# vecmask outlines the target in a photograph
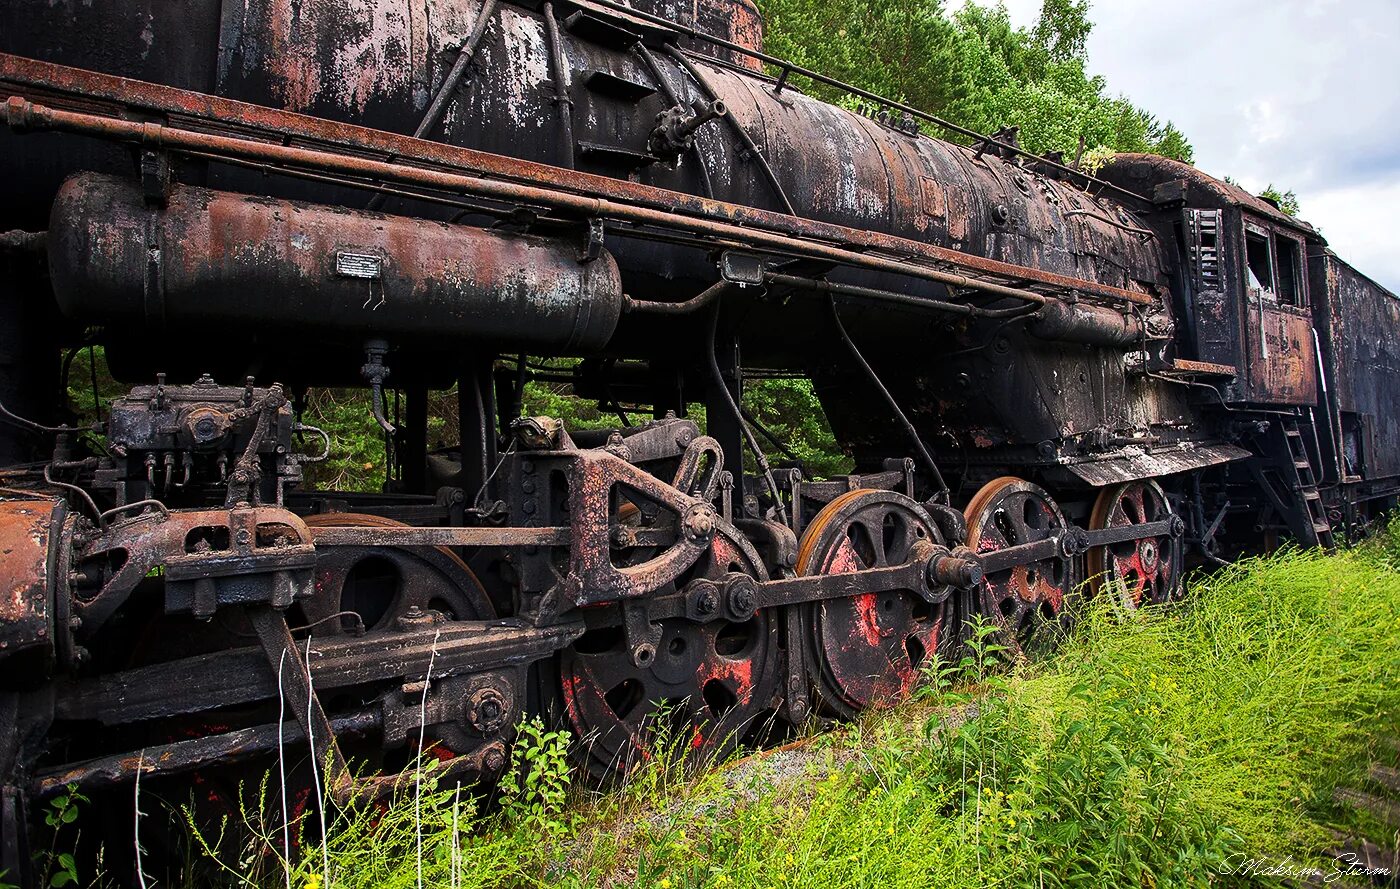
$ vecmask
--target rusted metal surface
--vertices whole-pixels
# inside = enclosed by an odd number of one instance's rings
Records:
[[[466,177],[397,164],[243,139],[93,117],[50,108],[36,114],[33,106],[13,105],[9,113],[12,126],[75,128],[114,138],[157,142],[174,149],[210,152],[336,169],[342,172],[459,191],[528,204],[541,204],[574,213],[672,226],[701,233],[721,234],[778,248],[794,249],[793,238],[810,239],[925,260],[1013,281],[1020,280],[1135,303],[1151,303],[1151,298],[1141,292],[952,250],[927,242],[881,234],[877,230],[836,225],[587,174],[568,172],[525,161],[440,145],[385,133],[159,87],[0,55],[0,79],[19,88],[59,89],[82,96],[107,95],[130,106],[203,118],[225,127],[232,121],[265,133],[290,133],[331,144],[378,152],[391,157],[447,164],[466,173]],[[918,276],[921,267],[811,244],[810,251],[853,264]],[[472,176],[490,176],[531,184],[518,186]]]
[[[62,530],[63,511],[56,500],[0,500],[0,661],[11,662],[18,656],[34,657],[39,668],[44,669],[53,656],[55,630],[52,597],[54,590],[52,575],[55,543]]]
[[[150,512],[122,521],[78,548],[73,557],[79,595],[72,608],[85,635],[96,633],[121,607],[140,581],[159,566],[167,578],[167,608],[209,616],[221,605],[240,600],[250,604],[265,602],[284,608],[311,594],[311,570],[316,559],[310,533],[300,517],[284,508],[244,506],[226,510],[194,510],[179,512]]]
[[[1239,372],[1235,366],[1181,358],[1177,358],[1173,360],[1171,369],[1177,371],[1190,374],[1198,374],[1210,376],[1233,377]]]
[[[579,262],[577,246],[534,236],[501,234],[475,228],[183,187],[174,187],[159,210],[151,209],[136,184],[109,177],[85,175],[69,179],[55,201],[52,217],[54,288],[61,306],[74,317],[188,330],[211,324],[225,328],[296,329],[314,315],[323,335],[347,338],[352,347],[375,335],[400,341],[475,340],[547,350],[592,351],[609,342],[621,311],[622,287],[615,260],[604,251],[588,263]]]
[[[312,527],[312,537],[317,546],[326,547],[435,546],[461,547],[500,546],[567,546],[573,537],[569,527],[517,528],[469,527],[435,527],[409,526],[378,528],[337,525],[335,516],[330,516],[327,524]]]
[[[1145,336],[1144,327],[1140,319],[1107,309],[1092,306],[1057,303],[1041,309],[1027,330],[1041,339],[1109,346],[1126,347],[1140,344]]]
[[[435,676],[484,671],[528,664],[564,647],[583,633],[583,625],[570,623],[540,628],[526,626],[519,619],[484,622],[429,622],[427,633],[422,627],[400,628],[359,638],[312,638],[310,661],[314,687],[321,692],[426,675],[431,659]],[[207,711],[278,698],[277,676],[260,649],[243,647],[216,652],[202,657],[108,673],[102,676],[64,683],[54,708],[58,718],[96,720],[108,726]],[[305,642],[298,644],[304,662]]]
[[[1317,249],[1310,264],[1315,315],[1324,322],[1318,325],[1327,377],[1326,438],[1333,441],[1328,481],[1400,476],[1400,450],[1387,444],[1400,438],[1400,352],[1396,338],[1379,332],[1400,328],[1400,299],[1326,250]]]
[[[921,668],[939,651],[946,618],[946,599],[934,605],[922,595],[930,580],[925,576],[914,590],[870,591],[843,599],[827,600],[808,606],[805,617],[819,669],[812,677],[814,699],[828,712],[848,716],[864,710],[888,706],[904,699],[918,680]],[[931,517],[913,501],[893,492],[857,490],[836,498],[816,516],[803,536],[796,570],[803,575],[841,575],[913,561],[923,565],[921,553],[943,541]]]
[[[1189,164],[1166,157],[1144,154],[1122,153],[1114,156],[1100,171],[1101,178],[1146,194],[1153,194],[1165,182],[1180,182],[1184,186],[1181,196],[1190,206],[1217,206],[1226,205],[1247,208],[1249,212],[1266,218],[1271,222],[1305,234],[1314,234],[1315,230],[1304,220],[1284,213],[1276,206],[1223,179],[1217,178]]]
[[[1257,316],[1257,324],[1252,326],[1257,332],[1257,339],[1251,338],[1257,349],[1255,360],[1248,366],[1253,383],[1252,399],[1258,402],[1285,405],[1314,405],[1318,399],[1317,357],[1314,345],[1310,313],[1306,311],[1288,311],[1270,307]]]
[[[29,762],[0,761],[9,800],[37,773],[37,794],[258,760],[286,741],[310,742],[340,796],[393,790],[396,776],[349,784],[346,756],[390,764],[427,746],[462,781],[498,775],[520,718],[545,713],[586,739],[578,760],[598,776],[647,760],[664,737],[711,757],[817,714],[847,718],[908,696],[932,656],[959,657],[954,607],[979,612],[1014,650],[1054,642],[1085,572],[1124,582],[1130,604],[1169,599],[1190,556],[1215,563],[1280,528],[1302,541],[1328,540],[1333,511],[1349,526],[1400,497],[1398,361],[1389,355],[1400,302],[1328,255],[1312,228],[1190,166],[1139,156],[1118,157],[1098,181],[1020,150],[1012,127],[965,147],[919,134],[916,110],[865,93],[862,113],[822,104],[786,83],[802,70],[762,53],[762,20],[751,0],[349,1],[234,5],[192,0],[183,43],[171,8],[141,0],[102,8],[19,0],[0,14],[0,163],[14,186],[1,226],[8,304],[43,308],[0,333],[0,489],[37,493],[0,502],[0,576],[18,578],[0,613],[0,658],[36,655],[41,743]],[[367,420],[385,434],[383,491],[304,491],[303,464],[343,453],[343,444],[304,423],[306,386],[353,384],[368,390]],[[807,376],[855,470],[835,479],[808,478],[797,450],[744,408],[748,375]],[[113,375],[136,384],[91,431],[58,424],[67,370],[98,327]],[[571,430],[552,417],[521,417],[530,380],[565,385],[621,420],[617,429]],[[456,385],[456,419],[429,417],[430,392]],[[0,752],[28,730],[0,700]],[[128,730],[158,742],[133,760]],[[294,718],[266,724],[282,696]],[[706,426],[683,417],[703,401]]]
[[[137,752],[97,758],[45,772],[36,777],[29,789],[37,799],[45,799],[60,793],[71,783],[88,790],[128,783],[134,780],[138,772],[143,776],[162,776],[185,773],[206,767],[236,764],[274,753],[280,745],[291,746],[305,743],[305,731],[298,725],[278,725],[274,724],[241,729],[230,732],[150,747]],[[367,712],[332,720],[331,725],[337,736],[354,737],[377,727],[378,719],[375,714]]]
[[[1089,458],[1066,463],[1066,468],[1083,481],[1097,487],[1179,473],[1214,466],[1249,457],[1250,451],[1237,445],[1223,443],[1199,444],[1188,442],[1172,445],[1129,445]]]

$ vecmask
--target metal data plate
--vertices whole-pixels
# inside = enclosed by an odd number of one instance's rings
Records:
[[[342,251],[336,254],[336,274],[345,277],[363,279],[379,279],[382,274],[383,259],[380,255]]]

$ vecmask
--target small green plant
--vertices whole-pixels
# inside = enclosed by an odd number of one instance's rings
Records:
[[[913,695],[914,701],[927,702],[938,707],[950,706],[963,703],[967,696],[958,690],[958,682],[962,669],[962,665],[950,663],[936,653],[920,665],[920,681]]]
[[[1001,656],[1011,649],[998,641],[1005,631],[1001,625],[981,614],[974,614],[966,623],[968,634],[964,644],[966,651],[959,664],[959,670],[965,679],[978,683],[984,683],[992,676],[999,664]]]
[[[35,859],[41,878],[41,885],[57,889],[75,884],[80,880],[75,857],[71,852],[59,851],[60,840],[69,833],[63,829],[78,820],[81,807],[90,802],[89,798],[79,792],[76,784],[68,784],[63,793],[50,800],[43,811],[44,824],[51,830],[49,847],[36,854]],[[75,847],[78,839],[75,835],[70,843]]]
[[[562,830],[565,825],[560,816],[567,800],[571,772],[567,757],[570,734],[564,730],[546,730],[539,716],[521,720],[512,749],[512,763],[499,784],[500,804],[508,820],[550,832]]]

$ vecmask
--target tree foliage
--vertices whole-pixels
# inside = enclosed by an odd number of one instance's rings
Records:
[[[1258,196],[1263,199],[1272,203],[1289,216],[1296,217],[1300,210],[1300,202],[1294,190],[1280,191],[1271,182]]]
[[[769,379],[754,381],[745,386],[744,407],[773,436],[784,443],[791,456],[772,448],[765,448],[774,464],[792,463],[794,456],[807,477],[824,478],[851,472],[853,462],[841,449],[830,428],[823,409],[810,379]]]
[[[1087,39],[1092,30],[1088,0],[1045,0],[1038,22],[1030,30],[1012,26],[1004,5],[984,6],[972,1],[950,13],[941,0],[761,0],[767,23],[766,44],[770,53],[920,109],[977,132],[992,132],[1006,126],[1019,126],[1022,146],[1036,152],[1059,150],[1072,159],[1083,148],[1160,154],[1189,162],[1193,159],[1190,143],[1176,127],[1110,92],[1104,78],[1087,74]],[[837,90],[811,83],[803,85],[813,94],[836,103],[848,99]]]

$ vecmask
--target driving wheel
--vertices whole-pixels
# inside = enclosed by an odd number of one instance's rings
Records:
[[[579,743],[586,769],[597,778],[622,775],[654,757],[683,751],[688,758],[703,760],[724,756],[738,745],[772,731],[780,692],[778,617],[764,608],[740,615],[730,611],[726,594],[767,576],[756,553],[744,538],[720,531],[696,564],[676,584],[681,590],[699,579],[714,583],[716,618],[700,623],[677,617],[658,622],[660,637],[651,656],[640,667],[635,664],[621,624],[603,625],[590,629],[559,657],[559,688],[566,720]]]
[[[413,611],[435,611],[452,620],[477,620],[495,618],[496,612],[478,578],[456,553],[445,547],[346,546],[317,548],[314,598],[299,604],[306,625],[314,624],[315,635],[330,635],[354,629],[357,622],[368,632],[395,628],[399,619]],[[342,527],[381,528],[404,527],[404,523],[374,515],[355,513],[325,513],[305,517],[308,527]]]
[[[1175,598],[1181,590],[1181,555],[1178,537],[1165,534],[1089,548],[1086,556],[1086,565],[1094,595],[1110,588],[1120,589],[1125,607],[1136,608],[1149,604],[1162,604]],[[1139,480],[1105,488],[1096,500],[1090,519],[1090,530],[1118,528],[1168,520],[1173,514],[1164,492],[1154,480]]]
[[[820,601],[805,606],[807,634],[811,648],[811,686],[820,711],[847,719],[867,709],[890,706],[904,700],[921,677],[921,668],[933,658],[942,635],[946,603],[931,604],[914,590],[889,590]],[[820,510],[804,533],[799,548],[797,571],[802,576],[847,574],[866,569],[898,566],[907,562],[920,542],[937,545],[944,542],[930,514],[913,499],[892,491],[861,489],[840,495]]]
[[[975,592],[977,611],[999,628],[997,643],[1006,647],[1009,653],[1041,654],[1055,646],[1066,631],[1077,580],[1073,560],[1058,549],[1045,557],[986,574]],[[968,529],[968,546],[980,555],[1050,539],[1068,529],[1068,523],[1057,504],[1044,489],[1028,481],[1008,476],[989,481],[971,500],[964,511]]]

